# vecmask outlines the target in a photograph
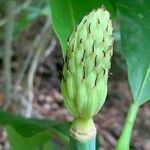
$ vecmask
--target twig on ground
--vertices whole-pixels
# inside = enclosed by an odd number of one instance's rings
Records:
[[[5,27],[5,37],[4,52],[5,50],[4,55],[3,61],[4,65],[4,74],[5,82],[4,80],[5,88],[5,96],[6,102],[3,108],[5,111],[8,108],[11,102],[12,96],[11,92],[12,88],[11,82],[12,82],[11,65],[12,46],[13,36],[13,27],[15,16],[16,15],[12,14],[12,11],[15,10],[16,5],[15,1],[10,1],[9,3],[8,1],[8,6],[7,11],[8,9],[7,16],[9,16],[8,22],[7,23]]]
[[[44,54],[43,53],[42,60],[41,61],[42,64],[48,56],[50,56],[50,55],[54,50],[57,43],[55,38],[54,38],[51,39],[51,42],[50,44],[46,50],[44,50]],[[38,88],[42,80],[42,78],[41,78],[38,80],[36,85],[37,85]],[[40,71],[41,76],[43,74],[43,70],[40,69],[39,71]],[[53,64],[51,63],[51,66],[53,66]],[[55,72],[55,70],[53,69],[54,71],[51,72]],[[53,68],[53,67],[52,67]],[[50,69],[51,70],[51,69]]]
[[[29,52],[25,61],[24,62],[23,66],[22,64],[23,68],[22,66],[20,73],[17,74],[19,74],[16,82],[16,86],[20,85],[24,77],[25,73],[25,72],[29,66],[30,63],[33,56],[33,54],[35,50],[38,46],[36,46],[40,44],[38,43],[42,40],[43,34],[44,31],[45,33],[45,27],[43,27],[41,31],[41,32],[38,33],[33,41],[33,44],[32,44]]]
[[[49,35],[50,34],[47,34],[49,26],[49,21],[47,21],[43,28],[42,33],[41,39],[43,38],[45,39],[38,43],[34,56],[33,57],[33,58],[29,72],[27,80],[27,93],[28,97],[26,110],[25,115],[26,117],[30,117],[32,113],[33,101],[34,96],[33,91],[33,83],[35,74],[39,59],[40,59],[40,56],[47,43]]]
[[[43,60],[44,59],[47,58],[55,48],[56,44],[56,40],[53,38],[50,45],[49,46],[45,51],[44,56]]]
[[[23,104],[20,105],[24,106],[25,103],[23,103],[20,101],[24,101],[26,99],[27,102],[27,99],[25,95],[27,94],[23,93],[25,92],[21,90],[22,88],[22,82],[25,76],[25,71],[26,73],[27,69],[31,63],[35,49],[36,51],[37,49],[40,45],[38,44],[42,42],[39,41],[42,41],[43,35],[44,33],[45,35],[45,26],[43,26],[43,27],[39,33],[37,34],[32,43],[30,47],[30,49],[27,55],[26,59],[22,65],[22,69],[21,67],[19,74],[18,72],[19,75],[18,75],[14,90],[14,96],[16,101],[19,101]],[[25,111],[21,110],[20,110],[22,115],[23,114],[25,114],[26,113],[22,113],[23,112]],[[50,27],[50,22],[48,22],[47,23]]]

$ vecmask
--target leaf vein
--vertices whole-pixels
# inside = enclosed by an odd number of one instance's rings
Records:
[[[150,73],[150,63],[149,65],[144,78],[143,79],[143,80],[139,89],[139,92],[137,93],[139,93],[137,97],[137,101],[138,99],[139,101],[142,94],[142,92],[147,81],[148,77]]]

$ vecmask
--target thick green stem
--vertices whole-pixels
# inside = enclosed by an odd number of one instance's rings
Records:
[[[125,124],[122,131],[121,135],[118,142],[116,146],[116,150],[129,150],[130,148],[130,143],[132,132],[133,127],[134,123],[134,121],[135,121],[139,106],[137,104],[133,103],[131,103],[128,113]]]
[[[71,150],[95,150],[96,148],[96,138],[91,139],[85,142],[82,142],[75,139],[71,136],[70,139],[70,144]]]
[[[95,150],[96,144],[96,129],[92,118],[88,119],[79,118],[75,118],[75,119],[72,124],[70,130],[70,146],[71,150]]]

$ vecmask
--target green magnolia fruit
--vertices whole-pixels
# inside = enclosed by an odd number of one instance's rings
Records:
[[[112,34],[113,30],[112,21],[110,17],[109,12],[103,7],[93,11],[88,15],[83,18],[75,30],[71,35],[68,40],[68,47],[64,64],[63,73],[63,77],[61,85],[62,93],[64,97],[64,101],[65,105],[70,113],[75,117],[75,121],[74,121],[70,130],[73,136],[78,139],[83,140],[90,138],[95,135],[96,131],[92,120],[91,119],[100,109],[103,105],[105,101],[107,93],[108,72],[110,68],[111,64],[111,58],[113,51],[113,39]],[[91,133],[91,135],[86,135],[87,128]],[[94,129],[93,132],[90,130]],[[81,135],[81,131],[82,133],[82,138]]]

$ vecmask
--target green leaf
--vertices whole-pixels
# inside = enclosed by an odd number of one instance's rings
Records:
[[[6,128],[8,136],[8,138],[10,145],[11,150],[27,150],[25,149],[32,150],[42,149],[44,150],[55,149],[59,149],[61,148],[57,145],[56,144],[52,139],[50,139],[49,133],[45,131],[40,132],[35,135],[31,137],[24,137],[17,133],[15,129],[13,127],[9,126],[6,127]]]
[[[137,0],[132,1],[130,0],[118,0],[117,2],[117,6],[120,12],[120,17],[121,25],[120,23],[121,33],[121,37],[122,45],[124,52],[125,58],[127,62],[128,72],[128,77],[131,90],[134,102],[140,105],[144,103],[150,99],[150,41],[149,43],[150,35],[150,5],[150,1],[144,0],[141,1]]]
[[[19,116],[9,113],[0,111],[0,124],[6,126],[6,125],[10,125],[14,127],[18,133],[25,137],[29,137],[34,135],[39,132],[53,127],[56,125],[59,125],[59,122],[47,120],[42,120],[31,118],[33,119],[29,119]]]
[[[58,0],[49,0],[49,4],[51,12],[50,13],[53,26],[54,29],[57,35],[61,45],[62,49],[63,56],[65,56],[66,48],[67,50],[67,41],[68,37],[82,18],[82,17],[86,15],[91,11],[101,6],[102,2],[103,1],[97,0]],[[115,13],[115,9],[113,4],[108,0],[103,0],[106,7],[109,10],[113,13]]]
[[[56,121],[46,120],[42,120],[33,118],[29,119],[19,116],[15,115],[11,113],[5,112],[0,111],[0,125],[7,127],[9,126],[11,129],[8,128],[9,131],[12,130],[12,127],[16,130],[11,132],[20,137],[20,139],[24,139],[24,137],[27,141],[25,142],[29,142],[33,143],[30,145],[34,145],[34,142],[36,142],[35,145],[37,145],[37,141],[40,142],[45,142],[46,139],[49,139],[49,137],[58,141],[67,147],[68,147],[69,143],[69,131],[70,123],[68,122],[61,123]],[[25,144],[20,142],[20,144],[18,145]],[[34,140],[32,141],[31,139],[33,138]],[[14,133],[15,131],[16,133],[16,134]],[[36,147],[36,146],[33,147],[33,148]],[[41,136],[41,140],[40,138]],[[32,148],[32,146],[30,147]]]

